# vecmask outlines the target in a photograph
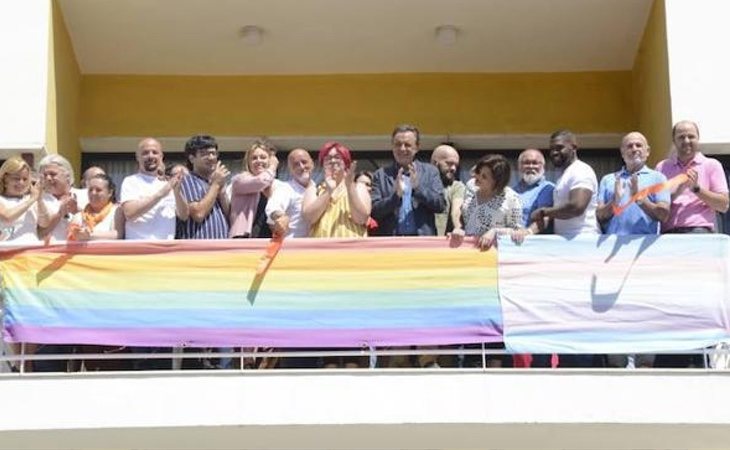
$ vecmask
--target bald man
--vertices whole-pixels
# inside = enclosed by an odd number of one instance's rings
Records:
[[[145,138],[137,145],[136,158],[138,165],[138,173],[125,177],[121,186],[120,203],[126,220],[125,225],[125,239],[163,240],[174,239],[176,224],[176,217],[182,220],[187,220],[189,213],[187,203],[181,191],[181,177],[174,177],[167,179],[160,179],[160,171],[163,166],[164,155],[160,142],[153,138]]]
[[[314,165],[312,158],[305,149],[297,148],[289,152],[287,159],[290,180],[276,188],[267,202],[266,209],[267,220],[272,229],[273,233],[289,237],[307,237],[309,233],[309,225],[302,216],[302,200],[307,188],[312,184],[311,176]]]
[[[465,190],[465,185],[457,179],[460,158],[456,149],[449,145],[444,144],[436,147],[432,153],[430,162],[438,168],[442,182],[444,186],[444,194],[446,202],[446,207],[443,213],[437,213],[434,215],[437,231],[437,235],[442,236],[452,232],[459,232],[463,233],[461,217],[461,207],[463,203]]]
[[[667,190],[652,194],[631,204],[619,215],[614,215],[612,207],[625,205],[632,196],[642,189],[652,185],[666,181],[666,177],[659,172],[646,167],[646,162],[650,152],[650,147],[645,136],[638,132],[631,132],[624,136],[621,142],[620,151],[625,166],[616,173],[610,173],[603,177],[599,185],[598,204],[596,215],[604,233],[622,235],[657,235],[660,230],[660,223],[668,218],[670,210],[670,194]],[[655,355],[647,354],[629,355],[611,354],[607,356],[608,367],[620,368],[649,368],[654,366]]]
[[[603,177],[599,185],[598,205],[596,214],[604,233],[609,234],[627,235],[636,234],[658,234],[660,230],[660,223],[668,218],[670,211],[670,195],[668,191],[661,191],[650,195],[631,204],[617,217],[613,212],[613,207],[626,204],[632,196],[642,189],[655,184],[665,182],[666,178],[663,174],[647,167],[646,162],[650,152],[650,147],[645,137],[640,132],[632,132],[623,137],[620,148],[621,156],[624,162],[624,167],[616,173],[611,173]]]

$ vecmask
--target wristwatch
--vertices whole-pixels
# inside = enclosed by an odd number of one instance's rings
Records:
[[[696,185],[690,188],[691,192],[696,193],[694,194],[699,193],[700,189],[701,189],[699,185]]]
[[[644,204],[645,198],[640,198],[636,200],[635,203],[640,206]]]

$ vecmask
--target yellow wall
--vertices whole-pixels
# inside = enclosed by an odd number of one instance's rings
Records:
[[[67,158],[78,173],[80,166],[80,151],[78,117],[78,112],[81,87],[81,74],[61,10],[56,0],[51,0],[52,14],[49,53],[49,73],[48,106],[46,148],[49,153],[58,153]]]
[[[633,72],[633,87],[635,94],[635,106],[638,118],[638,129],[646,135],[652,150],[650,157],[652,165],[667,156],[671,145],[671,101],[669,81],[668,51],[666,34],[665,4],[663,0],[655,0],[644,33],[635,61]]]
[[[205,77],[175,76],[125,76],[91,75],[81,77],[80,132],[81,137],[130,136],[187,136],[200,131],[222,136],[267,135],[386,135],[395,124],[405,122],[417,124],[426,133],[499,134],[546,133],[566,126],[580,133],[625,132],[637,126],[632,106],[632,72],[609,72],[508,74],[397,74],[363,75]]]

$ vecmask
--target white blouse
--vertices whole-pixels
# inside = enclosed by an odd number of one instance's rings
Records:
[[[31,207],[26,210],[22,215],[12,222],[7,222],[0,219],[0,228],[5,241],[12,241],[18,243],[36,243],[40,241],[37,235],[37,203],[34,203]],[[7,208],[12,208],[28,198],[28,195],[21,198],[0,196],[0,203]]]
[[[493,228],[504,228],[517,229],[521,227],[522,215],[522,205],[518,194],[509,187],[505,187],[501,193],[484,202],[480,202],[477,192],[466,196],[463,207],[465,227],[465,234],[469,236],[480,236]]]

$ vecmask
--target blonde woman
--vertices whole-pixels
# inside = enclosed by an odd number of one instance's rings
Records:
[[[44,202],[40,201],[42,190],[40,183],[31,183],[31,169],[27,162],[18,156],[11,156],[0,167],[0,227],[2,231],[2,241],[29,244],[38,243],[37,227],[49,226],[49,215]],[[8,349],[12,354],[19,354],[20,344],[11,344]],[[26,344],[26,353],[35,353],[37,346],[33,344]],[[32,370],[32,365],[29,361],[24,368],[28,371]],[[20,366],[16,363],[11,365],[11,370],[17,370]],[[3,312],[0,308],[0,317]]]
[[[265,140],[256,140],[244,156],[244,170],[239,174],[233,177],[231,184],[230,238],[269,238],[273,235],[266,221],[265,206],[274,189],[278,160],[275,155],[275,148]]]
[[[49,215],[44,202],[40,201],[42,190],[40,183],[31,183],[31,168],[20,156],[12,156],[0,168],[0,224],[3,240],[21,243],[33,243],[38,242],[37,228],[49,226]]]

